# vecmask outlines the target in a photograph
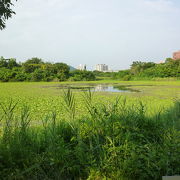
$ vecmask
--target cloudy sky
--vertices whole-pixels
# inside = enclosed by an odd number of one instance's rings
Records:
[[[0,32],[0,56],[8,57],[14,57],[19,61],[24,61],[29,58],[34,57],[40,57],[46,61],[57,62],[64,62],[76,67],[80,64],[87,64],[88,69],[92,69],[95,64],[104,63],[109,65],[113,69],[125,69],[129,67],[132,62],[137,60],[144,61],[152,61],[156,62],[172,56],[172,52],[180,49],[180,0],[89,0],[18,0],[15,4],[14,9],[17,13],[12,19],[8,20],[6,29]]]

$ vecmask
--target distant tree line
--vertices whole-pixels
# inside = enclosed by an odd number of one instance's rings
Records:
[[[64,63],[55,63],[45,62],[41,59],[36,57],[29,59],[22,63],[17,63],[16,59],[10,58],[12,59],[6,59],[0,56],[0,82],[27,81],[67,81],[65,80],[72,81],[92,81],[100,79],[108,79],[106,78],[124,80],[126,81],[131,80],[138,80],[158,78],[162,78],[175,77],[180,78],[180,60],[174,60],[168,57],[165,62],[158,64],[151,62],[134,61],[131,66],[130,69],[124,70],[117,72],[105,72],[93,71],[93,72],[85,70],[84,71],[76,70],[70,71],[70,67]]]
[[[180,59],[178,60],[176,60],[169,58],[168,57],[164,63],[157,64],[152,62],[148,62],[134,61],[131,66],[131,68],[127,70],[123,70],[116,73],[113,73],[112,78],[114,79],[129,80],[144,79],[163,78],[171,77],[175,77],[179,78],[180,76]]]
[[[31,59],[29,59],[23,63],[19,63],[15,60],[17,59],[10,58],[12,59],[6,59],[2,57],[0,57],[0,80],[1,82],[24,81],[64,81],[68,80],[75,81],[83,81],[81,80],[87,81],[91,81],[96,79],[94,74],[92,72],[88,71],[83,71],[75,70],[71,72],[70,73],[70,68],[67,64],[63,63],[55,63],[45,62],[41,59],[36,57]]]

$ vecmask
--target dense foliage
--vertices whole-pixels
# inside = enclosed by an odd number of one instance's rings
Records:
[[[152,62],[146,62],[136,61],[132,64],[130,69],[128,70],[119,71],[118,73],[114,73],[113,76],[114,79],[130,80],[141,79],[147,79],[160,78],[175,77],[179,78],[180,76],[180,60],[174,60],[170,58],[169,58],[167,59],[166,59],[165,63],[156,64]]]
[[[124,81],[133,80],[150,79],[175,77],[180,79],[180,60],[174,60],[170,58],[166,59],[165,63],[156,64],[152,62],[145,62],[137,61],[133,62],[130,69],[126,70],[122,70],[118,72],[105,72],[93,71],[93,72],[85,70],[83,71],[74,69],[70,68],[71,67],[64,63],[56,63],[44,62],[42,59],[36,58],[29,59],[23,63],[17,63],[15,59],[4,59],[2,56],[0,59],[0,81],[4,82],[13,81],[63,81],[67,80],[74,81],[91,81],[101,79],[109,79],[107,78],[115,79],[126,80]]]
[[[70,68],[67,64],[63,63],[54,63],[44,62],[42,59],[36,58],[29,59],[23,63],[18,63],[17,64],[16,59],[4,59],[2,56],[0,59],[0,81],[4,82],[15,81],[64,81],[69,79],[72,81],[79,81],[84,80],[86,81],[95,80],[95,76],[92,72],[88,71],[74,71],[70,72]]]
[[[70,80],[75,81],[92,81],[96,79],[95,75],[91,72],[90,71],[82,70],[84,71],[79,70],[75,70],[75,71],[70,72],[70,76],[71,76]]]
[[[3,111],[1,123],[2,126],[0,140],[0,177],[7,179],[93,179],[101,179],[144,180],[150,179],[159,180],[165,175],[175,175],[180,173],[180,140],[179,136],[180,108],[180,102],[177,101],[173,107],[163,113],[158,113],[153,117],[145,116],[145,107],[140,101],[138,105],[127,106],[126,99],[117,99],[114,103],[107,106],[101,103],[97,104],[94,103],[92,94],[88,92],[84,94],[84,103],[89,113],[82,118],[76,119],[76,105],[75,98],[71,91],[64,92],[64,106],[69,118],[65,119],[61,116],[61,120],[57,118],[57,112],[48,113],[42,120],[42,126],[38,127],[31,124],[31,119],[30,110],[26,105],[22,107],[19,115],[15,114],[17,103],[11,101],[6,104],[0,104]]]
[[[15,13],[12,9],[11,7],[13,6],[12,0],[0,0],[0,30],[4,29],[6,27],[5,23],[7,19],[11,18],[14,13],[15,15]]]

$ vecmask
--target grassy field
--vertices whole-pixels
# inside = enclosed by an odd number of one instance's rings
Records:
[[[82,85],[88,83],[86,82],[73,82],[54,83],[34,82],[32,83],[0,83],[0,102],[4,103],[8,101],[12,98],[14,102],[18,102],[18,107],[21,107],[24,103],[30,107],[32,114],[32,118],[36,121],[38,121],[38,118],[52,111],[56,111],[60,117],[66,115],[64,107],[62,100],[62,96],[63,92],[61,89],[57,89],[55,86],[62,84],[67,84]],[[104,81],[88,82],[90,84],[99,84],[114,83],[127,86],[133,89],[139,90],[142,92],[135,92],[131,93],[127,92],[120,93],[104,92],[96,92],[94,95],[94,101],[98,103],[102,103],[107,104],[114,101],[117,96],[126,97],[129,104],[137,103],[141,101],[146,105],[147,113],[152,114],[152,115],[158,112],[168,108],[173,105],[173,100],[180,98],[180,81],[171,81],[173,82],[165,81],[138,81],[126,82],[114,81]],[[77,116],[79,116],[83,113],[82,110],[84,110],[83,105],[83,92],[75,91],[75,97],[78,102],[76,108]]]
[[[104,92],[97,92],[70,90],[64,91],[56,87],[61,84],[69,84],[77,86],[86,86],[86,82],[80,82],[46,83],[42,82],[36,83],[0,83],[0,175],[0,179],[48,179],[67,179],[71,180],[76,179],[102,180],[106,179],[119,180],[150,180],[148,179],[160,180],[165,175],[175,175],[180,174],[180,101],[180,81],[141,81],[137,82],[103,81],[87,82],[90,84],[120,84],[140,92],[124,92],[120,93]]]
[[[31,110],[32,114],[32,118],[37,122],[41,116],[45,115],[52,111],[56,111],[60,117],[66,115],[66,110],[65,112],[64,106],[62,102],[62,97],[63,91],[54,87],[60,84],[69,84],[82,85],[88,83],[86,82],[80,82],[82,83],[77,82],[49,83],[40,82],[38,83],[0,83],[0,102],[4,103],[8,101],[12,98],[14,102],[18,102],[18,106],[19,108],[25,104],[29,106]],[[136,102],[142,101],[146,105],[147,113],[152,115],[158,112],[168,108],[173,105],[173,100],[180,98],[180,81],[167,82],[147,81],[132,82],[108,81],[98,81],[94,82],[88,82],[90,84],[103,84],[110,83],[110,84],[114,83],[127,86],[133,89],[139,90],[142,92],[135,92],[131,93],[127,92],[120,93],[102,92],[96,92],[94,96],[94,101],[98,103],[102,103],[107,104],[114,101],[117,96],[126,97],[129,104],[138,103]],[[76,111],[77,116],[81,116],[84,112],[83,104],[83,92],[75,91],[75,97],[78,102],[76,106]]]

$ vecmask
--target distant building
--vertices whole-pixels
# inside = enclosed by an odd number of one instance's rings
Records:
[[[81,71],[86,70],[86,65],[80,64],[77,68],[79,70],[83,70]]]
[[[180,59],[180,50],[178,51],[173,53],[173,59],[176,60]]]
[[[98,64],[95,66],[95,70],[98,71],[104,72],[108,72],[108,65],[102,64]]]

